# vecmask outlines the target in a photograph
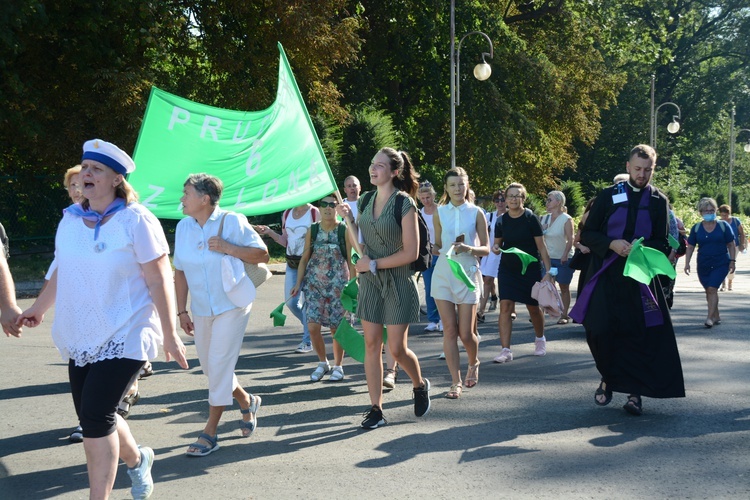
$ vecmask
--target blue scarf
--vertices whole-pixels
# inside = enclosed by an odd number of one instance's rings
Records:
[[[115,200],[107,207],[103,213],[96,212],[90,208],[86,210],[79,204],[73,204],[63,211],[83,218],[83,219],[96,222],[94,236],[95,242],[98,238],[99,230],[103,219],[127,207],[125,200],[121,198],[115,198]]]

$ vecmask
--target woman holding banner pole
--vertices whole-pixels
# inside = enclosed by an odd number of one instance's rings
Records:
[[[339,204],[336,211],[346,220],[351,232],[361,230],[364,248],[354,268],[359,274],[359,286],[357,314],[363,325],[365,341],[365,370],[371,405],[361,423],[362,428],[374,429],[387,423],[382,411],[382,389],[383,369],[382,358],[383,326],[387,329],[387,344],[393,356],[412,381],[413,387],[415,416],[421,417],[427,414],[430,408],[429,390],[431,384],[422,375],[418,359],[407,343],[409,323],[419,321],[419,296],[411,265],[418,256],[418,233],[416,207],[413,197],[418,187],[418,176],[407,153],[390,148],[383,148],[373,157],[369,170],[371,183],[377,188],[374,193],[360,197],[358,221],[354,221],[347,204]],[[395,212],[397,205],[402,207],[400,213]]]

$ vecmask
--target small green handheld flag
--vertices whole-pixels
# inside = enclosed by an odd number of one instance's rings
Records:
[[[273,319],[273,323],[274,327],[285,326],[286,315],[282,313],[283,308],[286,302],[282,302],[279,306],[272,311],[269,317]]]
[[[524,275],[526,274],[527,268],[530,263],[538,261],[538,259],[527,253],[515,247],[512,247],[506,250],[500,250],[501,252],[506,253],[515,254],[521,260],[522,264],[522,269],[521,274]]]
[[[676,272],[670,261],[661,251],[648,247],[642,246],[643,236],[634,242],[628,255],[622,274],[648,286],[656,275],[661,274],[668,276],[672,279],[676,279]]]

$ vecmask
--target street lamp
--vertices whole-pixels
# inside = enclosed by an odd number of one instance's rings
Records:
[[[737,137],[743,132],[750,132],[750,129],[740,129],[735,136],[734,128],[736,112],[734,104],[732,110],[732,116],[730,128],[730,160],[729,167],[728,190],[728,204],[731,208],[732,202],[732,185],[733,169],[735,157],[735,142]],[[745,152],[750,153],[750,138],[743,148]]]
[[[460,82],[458,74],[461,45],[466,37],[475,34],[483,36],[489,44],[490,52],[482,52],[482,62],[476,65],[473,71],[474,76],[480,81],[485,81],[491,76],[491,68],[484,58],[488,56],[492,59],[494,52],[492,42],[488,35],[480,31],[472,31],[463,36],[459,42],[458,47],[455,44],[455,0],[451,0],[450,23],[450,34],[451,42],[450,46],[451,58],[451,79],[450,86],[451,108],[451,167],[455,169],[456,163],[455,159],[456,127],[455,121],[456,115],[456,108],[460,103]]]
[[[650,144],[652,148],[656,149],[656,119],[658,111],[665,105],[669,105],[674,106],[677,110],[677,115],[673,115],[673,120],[668,124],[667,129],[669,133],[674,134],[678,132],[680,128],[679,120],[681,119],[681,112],[679,107],[677,104],[670,102],[661,103],[655,110],[655,75],[652,74],[651,79],[651,105],[650,128]]]

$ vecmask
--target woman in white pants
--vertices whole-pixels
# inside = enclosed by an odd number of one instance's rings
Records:
[[[240,427],[244,437],[249,437],[257,425],[256,414],[261,404],[260,396],[251,395],[241,387],[234,373],[250,313],[252,303],[245,307],[237,307],[227,296],[222,283],[221,263],[223,256],[227,254],[249,263],[266,263],[269,258],[266,246],[244,216],[222,210],[218,205],[223,187],[221,179],[205,174],[191,174],[185,183],[181,200],[186,218],[180,221],[176,229],[174,262],[177,305],[180,327],[189,335],[193,335],[201,367],[209,382],[209,419],[195,443],[191,444],[186,452],[187,456],[206,456],[219,448],[217,428],[225,407],[232,404],[232,398],[237,399],[241,409]],[[190,292],[192,318],[187,309],[188,292]],[[218,234],[223,219],[222,235]]]

